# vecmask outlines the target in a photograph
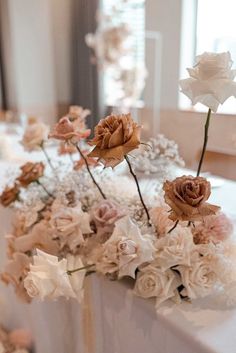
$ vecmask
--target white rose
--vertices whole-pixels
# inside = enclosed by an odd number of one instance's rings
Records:
[[[46,298],[53,299],[57,298],[60,296],[71,297],[75,298],[76,295],[71,286],[70,280],[67,271],[67,260],[63,258],[60,262],[57,257],[47,254],[44,252],[37,249],[36,254],[33,258],[33,265],[30,265],[30,270],[27,276],[24,281],[24,285],[27,292],[30,297],[34,297],[38,296],[42,300]]]
[[[165,270],[173,266],[181,265],[190,265],[191,252],[195,246],[193,242],[193,237],[190,228],[183,227],[177,226],[171,233],[166,235],[165,237],[161,238],[157,241],[155,245],[156,249],[155,261],[158,266]]]
[[[67,244],[71,251],[75,250],[77,246],[83,243],[84,239],[83,234],[93,233],[90,227],[90,217],[88,213],[82,211],[80,206],[74,208],[70,207],[63,207],[53,212],[50,223],[52,227],[55,231],[55,236],[58,236],[60,238],[61,246],[62,247]]]
[[[191,264],[191,266],[179,266],[176,268],[180,273],[182,279],[182,283],[185,287],[181,294],[187,296],[191,299],[194,299],[208,295],[214,287],[217,281],[217,277],[213,267],[214,265],[211,260],[203,256],[199,257],[193,256],[194,260]]]
[[[38,123],[34,123],[27,126],[23,136],[22,143],[22,144],[27,151],[32,151],[38,149],[39,149],[40,145],[42,145],[43,141],[47,139],[48,134],[49,130],[48,126],[42,123],[36,122]]]
[[[230,96],[236,96],[236,83],[233,81],[236,74],[236,70],[231,70],[232,64],[231,56],[229,52],[219,53],[220,54],[206,52],[196,57],[197,64],[192,68],[187,68],[191,78],[180,80],[181,91],[191,100],[193,105],[199,102],[216,112],[218,108],[219,104],[223,104]]]
[[[86,273],[86,270],[81,270],[76,272],[75,272],[70,275],[69,276],[70,283],[73,290],[76,295],[77,299],[81,304],[82,301],[84,296],[84,292],[83,285]],[[84,267],[84,265],[80,257],[78,256],[74,256],[68,253],[67,258],[68,264],[66,269],[71,270],[78,269]]]
[[[118,270],[118,274],[119,278],[125,276],[129,276],[135,278],[135,272],[138,267],[145,262],[149,262],[153,260],[153,256],[154,248],[152,240],[148,235],[142,235],[139,228],[133,223],[129,217],[124,217],[115,223],[115,228],[113,233],[106,243],[103,244],[103,252],[101,257],[99,260],[99,269],[103,268],[103,274],[105,268],[109,269],[110,273]]]
[[[160,305],[164,301],[176,295],[176,290],[181,283],[180,278],[175,272],[171,270],[163,271],[159,268],[154,267],[151,264],[141,269],[137,276],[137,277],[134,289],[135,294],[144,298],[156,297],[156,306]]]

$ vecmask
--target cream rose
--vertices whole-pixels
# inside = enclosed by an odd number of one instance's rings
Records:
[[[230,96],[236,97],[236,83],[233,81],[236,74],[236,70],[231,69],[233,62],[229,52],[217,53],[204,52],[203,54],[196,57],[196,65],[192,68],[187,69],[191,78],[180,80],[181,91],[191,100],[193,105],[199,102],[216,112],[218,108],[219,104],[223,104]]]
[[[57,257],[48,254],[42,251],[37,250],[36,254],[33,258],[33,265],[30,265],[30,270],[27,276],[24,280],[24,285],[26,290],[28,294],[31,298],[38,297],[42,300],[46,298],[52,299],[56,299],[60,296],[71,297],[75,298],[76,295],[72,288],[67,272],[68,268],[66,258],[59,261]]]
[[[48,133],[49,129],[48,126],[42,123],[37,122],[27,126],[23,136],[22,142],[21,142],[24,147],[26,151],[31,151],[39,149],[40,147],[47,138]]]
[[[179,272],[181,276],[182,283],[185,287],[181,294],[188,296],[190,299],[194,299],[208,295],[213,289],[216,284],[217,280],[217,276],[213,268],[214,264],[209,258],[202,256],[197,258],[193,256],[194,260],[192,262],[190,266],[179,266],[176,268]]]
[[[131,221],[129,217],[124,217],[116,222],[114,231],[112,235],[103,246],[103,250],[100,259],[98,259],[98,270],[104,273],[107,271],[110,273],[118,271],[118,277],[129,276],[135,278],[135,272],[138,267],[144,263],[152,261],[154,249],[153,243],[149,235],[142,235],[138,227]]]
[[[86,273],[86,270],[80,270],[80,271],[72,273],[69,277],[70,283],[73,290],[76,295],[77,300],[81,303],[83,299],[84,295],[84,291],[83,286]],[[68,261],[67,268],[68,270],[72,270],[84,267],[84,265],[80,257],[81,256],[74,256],[68,253],[67,258],[67,263]]]
[[[164,301],[176,295],[176,290],[181,283],[180,278],[176,273],[171,270],[163,271],[160,268],[154,267],[151,264],[141,269],[137,276],[134,289],[135,294],[144,298],[156,297],[156,306],[160,305]]]
[[[61,245],[62,248],[66,243],[70,248],[71,250],[75,250],[77,246],[83,243],[84,239],[83,234],[93,233],[92,232],[89,221],[90,217],[88,213],[82,211],[80,206],[72,208],[73,207],[62,207],[55,210],[52,215],[50,223],[55,232],[55,237],[59,236]]]
[[[191,253],[194,248],[193,237],[190,228],[185,227],[177,226],[171,233],[162,238],[157,241],[155,245],[156,249],[155,259],[155,263],[164,270],[181,264],[186,265],[190,265]]]

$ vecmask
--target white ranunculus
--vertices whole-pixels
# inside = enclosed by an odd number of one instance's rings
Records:
[[[73,290],[76,295],[77,300],[81,303],[83,299],[84,294],[83,285],[86,273],[86,270],[80,270],[69,275],[69,279]],[[81,256],[74,256],[68,253],[67,258],[68,264],[66,269],[71,270],[78,269],[84,267],[84,265],[80,257]]]
[[[193,242],[193,236],[190,229],[191,228],[183,227],[179,225],[169,234],[161,238],[156,242],[155,247],[156,247],[155,262],[163,271],[171,267],[179,265],[190,265],[191,252],[195,246]]]
[[[138,227],[133,223],[129,217],[124,217],[115,223],[115,228],[113,233],[106,243],[103,244],[103,250],[102,255],[98,261],[97,270],[105,273],[118,271],[118,277],[129,276],[135,278],[135,270],[141,265],[146,262],[151,262],[153,259],[154,246],[151,237],[147,235],[142,235]]]
[[[22,143],[26,151],[31,151],[39,149],[43,142],[43,141],[47,139],[49,130],[48,126],[43,123],[39,122],[35,122],[37,123],[30,124],[27,126],[23,136]]]
[[[166,300],[176,295],[176,291],[177,287],[181,284],[180,277],[175,272],[171,270],[163,271],[159,268],[155,267],[150,264],[141,269],[137,276],[137,277],[134,289],[135,294],[144,298],[156,297],[156,304],[157,306]]]
[[[50,223],[55,232],[55,236],[58,236],[60,239],[61,248],[62,247],[67,244],[71,251],[75,250],[77,246],[83,243],[84,239],[83,234],[93,233],[90,227],[90,217],[88,213],[82,211],[80,206],[72,208],[73,207],[62,207],[53,212]]]
[[[193,105],[199,102],[216,112],[218,108],[219,104],[223,104],[230,96],[236,96],[236,83],[233,81],[236,74],[236,70],[231,70],[232,64],[231,56],[229,52],[215,53],[204,52],[203,54],[196,57],[197,64],[192,68],[187,68],[190,78],[180,80],[181,91],[191,100]]]
[[[176,268],[179,272],[181,276],[182,283],[185,287],[181,293],[182,294],[189,297],[190,299],[194,299],[208,295],[214,288],[216,284],[217,280],[217,276],[214,269],[214,261],[212,265],[212,260],[207,257],[201,256],[193,256],[193,260],[190,266],[179,266]]]
[[[68,267],[66,258],[59,261],[57,257],[48,254],[44,252],[37,249],[36,254],[33,258],[33,265],[30,265],[30,270],[27,276],[24,281],[24,285],[27,292],[30,297],[38,297],[42,300],[46,298],[55,299],[61,296],[70,297],[76,298],[76,295],[72,288],[69,277],[67,273]]]

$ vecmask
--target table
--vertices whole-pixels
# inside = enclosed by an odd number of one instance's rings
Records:
[[[171,303],[160,308],[156,314],[153,300],[145,300],[132,296],[129,290],[131,282],[111,282],[97,275],[92,275],[87,278],[86,283],[85,295],[86,299],[83,307],[73,300],[68,301],[61,299],[56,302],[35,302],[30,305],[20,304],[13,293],[11,288],[6,288],[0,283],[0,320],[11,328],[19,326],[30,328],[33,334],[37,353],[141,353],[145,352],[152,353],[236,353],[236,309],[229,309],[220,304],[218,300],[213,298],[198,300],[194,304],[184,303],[178,306]],[[222,186],[213,190],[210,202],[222,205],[223,211],[236,219],[235,197],[236,193],[236,183],[232,181],[225,181]],[[2,233],[9,230],[11,215],[9,210],[0,208],[1,229]],[[1,254],[0,259],[1,268],[5,260],[4,240],[1,236],[0,241]],[[10,165],[5,162],[0,162],[0,174]]]

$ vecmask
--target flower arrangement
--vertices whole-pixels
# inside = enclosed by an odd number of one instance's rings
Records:
[[[1,205],[15,207],[16,213],[12,233],[7,236],[9,260],[0,278],[6,283],[13,285],[17,294],[29,303],[34,297],[55,299],[61,296],[83,300],[83,284],[87,276],[95,272],[113,280],[119,280],[128,276],[133,282],[133,294],[146,298],[155,297],[157,307],[170,298],[179,304],[182,300],[193,300],[225,289],[236,281],[235,243],[233,239],[233,227],[229,218],[220,211],[220,207],[207,202],[211,193],[211,184],[200,175],[206,147],[211,110],[208,111],[202,154],[196,176],[184,176],[163,182],[163,192],[157,192],[155,186],[147,191],[135,174],[131,152],[139,149],[142,144],[141,135],[141,127],[132,119],[131,114],[111,115],[102,119],[95,128],[94,137],[84,144],[90,132],[86,126],[84,109],[74,108],[56,124],[49,136],[63,143],[64,153],[70,155],[72,150],[78,153],[79,161],[69,159],[65,168],[56,168],[45,149],[44,153],[47,157],[47,166],[41,162],[27,163],[20,168],[20,175],[12,181],[12,185],[7,185],[1,196]],[[205,77],[196,78],[199,91],[202,85],[207,100],[194,89],[192,80],[184,82],[190,86],[181,89],[192,96],[196,95],[194,101],[209,102],[208,98],[212,95],[215,79],[224,81],[225,71],[231,63],[229,54],[213,54],[207,53],[198,59],[199,72],[204,72]],[[44,130],[41,126],[34,126],[32,139],[23,137],[24,145],[28,150],[45,148]],[[116,166],[123,162],[128,165],[129,176],[116,173]],[[226,98],[233,92],[222,85],[216,91]],[[233,87],[233,76],[227,73],[227,87]],[[92,150],[88,153],[84,151],[92,145]],[[144,158],[152,160],[151,153]],[[113,169],[102,169],[102,165]],[[171,158],[176,159],[176,151]],[[154,160],[159,160],[156,153]],[[72,169],[68,173],[68,165]]]
[[[26,353],[30,352],[31,344],[32,346],[32,341],[30,333],[26,330],[21,329],[17,329],[9,332],[5,328],[1,327],[0,328],[0,352],[3,353]]]

